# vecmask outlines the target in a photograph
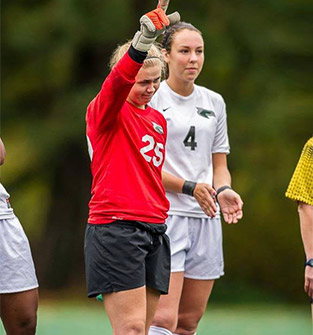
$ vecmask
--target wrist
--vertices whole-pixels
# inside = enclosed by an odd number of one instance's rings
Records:
[[[228,189],[232,190],[230,189],[232,189],[229,185],[225,185],[220,187],[216,190],[216,196],[217,198],[219,194],[224,191]]]
[[[190,196],[193,196],[193,193],[195,188],[197,184],[196,182],[189,181],[185,180],[185,181],[182,188],[182,193]]]
[[[304,266],[305,264],[305,268],[306,266],[313,267],[313,258],[310,258],[306,260]]]
[[[129,55],[132,59],[133,60],[138,63],[143,63],[147,56],[147,52],[140,51],[134,48],[135,47],[131,44],[128,50],[128,53]]]

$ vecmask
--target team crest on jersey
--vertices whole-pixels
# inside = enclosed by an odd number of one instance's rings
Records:
[[[215,113],[213,111],[201,108],[202,107],[195,107],[197,108],[197,112],[199,115],[208,119],[211,117],[216,117]]]
[[[160,134],[164,134],[164,130],[163,130],[162,126],[159,125],[154,122],[152,122],[154,130],[158,133]]]

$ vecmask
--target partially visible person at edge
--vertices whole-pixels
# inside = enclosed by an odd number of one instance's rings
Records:
[[[162,53],[153,43],[166,26],[179,21],[179,13],[166,16],[165,11],[160,7],[142,16],[140,20],[141,30],[135,34],[132,43],[118,48],[113,54],[111,71],[103,84],[99,93],[89,104],[86,115],[88,144],[91,161],[91,168],[93,179],[88,223],[85,235],[85,260],[88,297],[94,297],[102,293],[104,305],[112,326],[114,335],[134,334],[141,335],[147,334],[161,293],[167,295],[170,270],[170,255],[168,238],[165,233],[166,229],[165,220],[167,216],[168,204],[162,182],[161,171],[164,160],[167,131],[165,118],[157,111],[146,105],[159,87],[162,67]]]
[[[313,319],[313,244],[313,136],[306,143],[303,149],[299,160],[286,192],[286,197],[291,199],[297,201],[300,223],[301,235],[303,243],[305,255],[304,285],[304,289],[310,299],[311,305],[312,321]]]
[[[230,151],[227,131],[225,103],[220,94],[195,84],[196,79],[200,73],[204,62],[204,42],[200,31],[189,23],[181,22],[167,29],[163,37],[162,46],[168,69],[168,78],[160,84],[160,88],[151,101],[151,106],[163,113],[167,121],[168,135],[166,150],[166,157],[163,169],[163,181],[170,204],[169,216],[166,222],[171,245],[171,274],[169,294],[161,297],[149,335],[163,335],[178,334],[187,335],[196,334],[198,323],[204,313],[215,280],[224,274],[220,209],[227,224],[237,223],[243,216],[242,209],[243,202],[240,197],[231,187],[231,178],[227,165],[227,155]]]
[[[0,182],[0,315],[7,335],[32,335],[36,333],[38,298],[38,285],[34,265],[28,240],[19,221],[10,205],[9,199],[9,195]],[[6,153],[4,145],[0,137],[0,166],[4,163]]]

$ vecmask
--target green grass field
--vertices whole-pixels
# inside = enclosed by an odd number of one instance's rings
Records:
[[[201,322],[198,329],[198,335],[305,335],[312,335],[312,326],[309,306],[286,305],[276,304],[249,304],[245,305],[237,304],[232,305],[216,304],[211,304]],[[85,302],[80,301],[62,302],[45,300],[41,302],[38,313],[38,335],[112,335],[111,328],[107,317],[101,304],[95,301],[88,300]],[[4,334],[4,330],[1,324],[0,329],[0,335]]]

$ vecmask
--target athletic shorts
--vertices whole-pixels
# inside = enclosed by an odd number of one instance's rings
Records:
[[[210,219],[208,218],[199,218],[170,215],[165,223],[168,225],[167,234],[170,238],[171,254],[171,272],[185,272],[184,276],[191,279],[208,280],[217,279],[224,274],[224,266],[222,240],[222,233],[221,222],[219,218]]]
[[[166,225],[153,224],[147,224],[134,221],[118,221],[111,224],[96,225],[92,224],[87,224],[85,235],[85,265],[88,297],[94,297],[100,294],[128,290],[144,286],[158,290],[162,294],[167,294],[168,290],[170,274],[170,248],[168,236],[165,233]]]
[[[28,240],[20,223],[17,217],[10,219],[4,219],[0,220],[0,294],[9,293],[15,293],[30,290],[38,287],[38,283],[36,277],[34,265]]]

